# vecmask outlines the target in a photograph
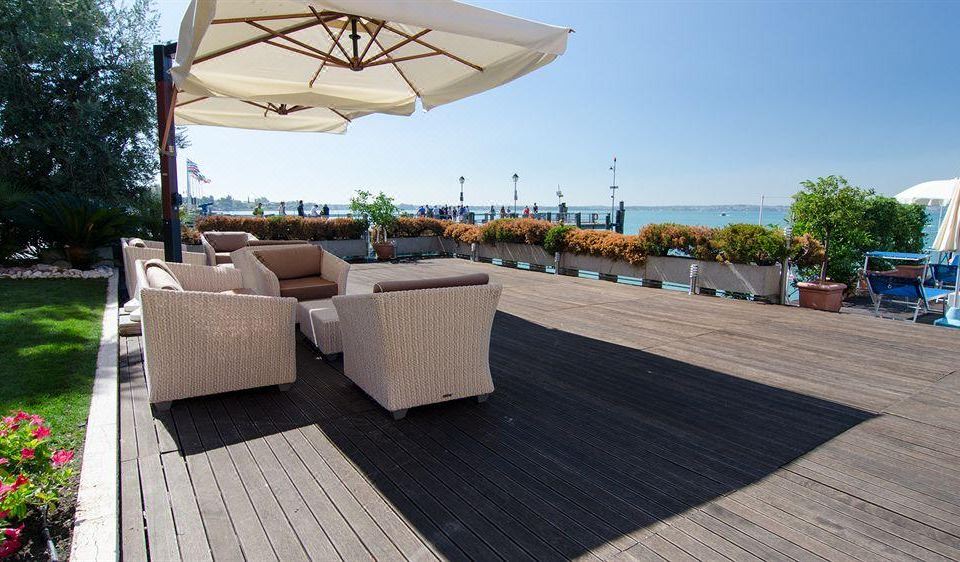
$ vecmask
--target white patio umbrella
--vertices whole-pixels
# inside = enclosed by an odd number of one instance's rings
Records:
[[[960,179],[950,180],[953,184],[953,190],[949,206],[933,244],[933,249],[943,252],[957,252],[960,248]],[[960,304],[960,268],[958,268],[953,304],[955,309]]]
[[[895,195],[895,197],[900,203],[909,204],[917,204],[925,206],[945,206],[950,202],[953,196],[956,179],[951,179],[947,180],[937,180],[924,182],[913,186]]]
[[[204,125],[250,129],[307,132],[345,133],[351,120],[364,114],[356,112],[343,112],[331,109],[260,101],[250,101],[227,98],[206,97],[183,93],[178,93],[174,114],[177,125]]]
[[[347,112],[377,112],[410,115],[414,110],[417,97],[427,110],[502,85],[551,62],[565,51],[569,28],[547,25],[448,0],[400,0],[388,1],[338,0],[193,0],[182,21],[172,75],[179,91],[200,96],[220,97],[334,109]]]

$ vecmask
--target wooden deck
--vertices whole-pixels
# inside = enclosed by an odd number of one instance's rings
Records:
[[[958,560],[960,554],[960,333],[850,314],[835,315],[529,272],[439,258],[414,264],[357,265],[351,270],[350,292],[368,291],[375,280],[486,271],[505,288],[493,332],[491,359],[497,390],[486,404],[463,401],[411,410],[407,418],[396,423],[330,365],[316,358],[305,344],[298,347],[299,380],[287,394],[273,388],[177,402],[169,414],[155,419],[145,400],[140,338],[121,339],[121,420],[122,552],[124,560],[536,559],[705,560]]]

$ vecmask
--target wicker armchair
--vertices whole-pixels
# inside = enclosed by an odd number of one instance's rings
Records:
[[[468,286],[337,296],[332,299],[339,318],[342,340],[345,375],[399,420],[412,407],[469,397],[483,401],[494,389],[489,366],[489,348],[491,329],[501,290],[499,285]]]
[[[163,242],[130,238],[121,238],[121,247],[127,293],[130,300],[124,307],[128,312],[139,308],[136,260],[165,259]],[[183,262],[192,265],[205,265],[207,258],[205,254],[194,252],[187,252],[184,244],[183,249]]]
[[[315,270],[308,273],[336,285],[336,291],[332,294],[345,295],[350,264],[340,258],[316,245],[306,243],[298,245],[295,250],[291,245],[270,247],[256,246],[244,248],[231,254],[235,267],[241,271],[243,286],[253,289],[257,294],[271,296],[288,296],[283,281],[291,281],[289,277],[277,274],[266,265],[258,256],[273,253],[278,254],[295,254],[290,259],[302,261],[315,260]],[[306,297],[299,300],[312,300]]]
[[[296,380],[296,359],[294,323],[296,299],[269,297],[247,294],[241,287],[240,273],[232,268],[201,266],[169,263],[165,264],[183,290],[157,289],[144,269],[152,262],[138,261],[138,272],[144,284],[141,293],[145,368],[149,402],[165,410],[173,400],[278,384],[283,390]]]
[[[200,240],[206,256],[206,265],[213,266],[232,263],[230,253],[247,246],[250,241],[257,240],[257,236],[244,232],[227,232],[210,231],[201,233]]]

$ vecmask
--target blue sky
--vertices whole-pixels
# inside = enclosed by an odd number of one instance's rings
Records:
[[[521,204],[554,202],[558,183],[570,204],[609,204],[610,160],[617,155],[619,195],[629,205],[758,203],[763,193],[771,204],[785,203],[801,180],[838,172],[859,185],[890,194],[922,181],[960,175],[960,70],[955,27],[960,18],[960,3],[623,2],[471,2],[522,17],[574,28],[566,54],[550,65],[498,89],[409,117],[373,116],[356,121],[346,135],[264,132],[198,127],[188,129],[192,145],[180,154],[194,159],[214,182],[205,187],[215,194],[344,202],[356,188],[385,191],[404,203],[455,202],[459,192],[458,176],[466,176],[466,202],[477,205],[502,204],[512,198],[512,173],[518,172]],[[161,40],[175,40],[187,0],[160,0]]]

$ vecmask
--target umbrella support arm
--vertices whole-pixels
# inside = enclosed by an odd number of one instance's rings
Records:
[[[175,98],[175,91],[170,71],[177,44],[154,45],[154,64],[156,91],[162,215],[162,224],[165,260],[171,262],[182,262],[182,252],[179,216],[180,196],[178,192],[174,110]]]

